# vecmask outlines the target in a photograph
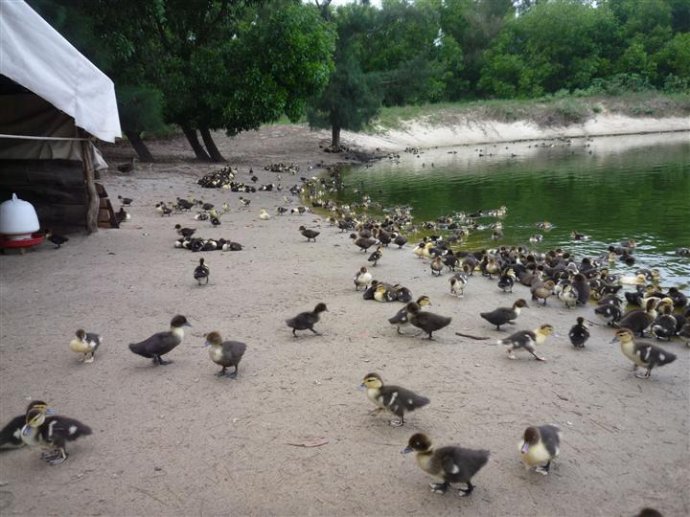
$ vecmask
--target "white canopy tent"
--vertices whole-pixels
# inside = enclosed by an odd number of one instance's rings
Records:
[[[23,0],[0,0],[0,160],[74,160],[82,162],[87,197],[86,226],[89,231],[96,231],[99,203],[94,182],[94,170],[107,167],[100,154],[90,141],[94,138],[113,143],[121,135],[121,131],[113,82],[75,48]]]

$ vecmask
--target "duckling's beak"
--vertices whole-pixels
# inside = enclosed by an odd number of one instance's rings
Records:
[[[520,450],[523,454],[527,452],[529,448],[529,444],[528,442],[524,442]]]
[[[51,416],[56,414],[58,412],[54,409],[49,407],[44,410],[44,414],[47,416]]]
[[[192,325],[188,322],[187,322],[183,325],[185,326],[192,327]]]
[[[366,387],[364,383],[362,383],[356,388],[360,391],[365,391]]]
[[[618,341],[618,337],[617,336],[613,336],[615,337],[608,343],[616,343]]]
[[[211,345],[211,343],[207,340],[206,342],[205,340],[204,347],[207,347]]]
[[[415,450],[411,448],[413,447],[408,446],[401,450],[401,454],[406,454],[410,453],[414,451]]]

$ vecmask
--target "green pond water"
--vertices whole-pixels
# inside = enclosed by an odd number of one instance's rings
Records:
[[[410,205],[416,222],[431,220],[460,211],[467,213],[507,206],[507,215],[502,219],[504,238],[491,241],[491,230],[474,232],[460,249],[478,249],[500,245],[525,245],[543,251],[556,247],[567,249],[579,257],[600,255],[610,245],[632,238],[638,243],[635,253],[636,265],[629,267],[617,262],[615,270],[625,273],[643,267],[656,267],[662,271],[662,282],[664,286],[678,285],[686,289],[690,284],[690,258],[676,254],[677,248],[690,246],[690,133],[672,133],[666,135],[564,140],[556,141],[437,149],[403,153],[397,158],[383,160],[371,166],[351,168],[344,176],[345,187],[338,195],[339,201],[355,203],[361,200],[364,193],[385,207],[396,205]],[[573,241],[570,236],[573,229],[589,236],[588,241]],[[547,220],[555,226],[549,231],[537,229],[535,223]],[[529,243],[529,237],[535,233],[543,234],[543,242]],[[482,218],[478,222],[488,224],[496,219]]]

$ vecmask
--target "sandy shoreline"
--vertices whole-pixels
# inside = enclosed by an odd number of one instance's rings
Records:
[[[21,412],[29,399],[46,398],[60,413],[85,421],[95,433],[68,446],[71,456],[62,466],[45,466],[35,449],[0,453],[0,512],[4,515],[457,515],[458,510],[474,515],[631,515],[651,505],[667,516],[688,514],[690,353],[679,341],[663,345],[679,357],[644,381],[632,376],[630,363],[610,341],[612,330],[595,325],[585,351],[575,351],[566,336],[577,315],[594,320],[593,306],[568,310],[554,299],[545,307],[530,306],[519,318],[514,330],[552,323],[559,334],[540,349],[548,361],[541,364],[523,355],[511,362],[501,347],[491,344],[508,333],[494,331],[477,313],[529,296],[528,288],[517,286],[514,294],[502,294],[494,280],[473,277],[462,300],[448,295],[448,274],[432,278],[428,264],[407,249],[388,249],[374,271],[375,278],[408,286],[415,296],[431,296],[431,311],[454,318],[450,326],[437,334],[434,342],[398,336],[386,320],[402,306],[366,301],[353,289],[352,276],[367,260],[346,235],[313,214],[258,219],[259,210],[300,204],[286,189],[344,157],[319,151],[329,134],[292,126],[274,126],[218,142],[232,165],[239,168],[239,180],[249,183],[249,166],[259,178],[256,185],[278,183],[278,176],[263,167],[280,161],[300,164],[299,175],[281,174],[282,191],[243,194],[198,187],[196,179],[219,166],[193,163],[183,141],[173,140],[155,145],[161,163],[143,165],[131,176],[107,172],[102,179],[111,197],[132,196],[131,220],[119,230],[103,230],[91,236],[74,235],[60,251],[44,246],[23,256],[7,254],[1,260],[0,416],[3,423]],[[429,493],[430,478],[400,451],[412,433],[426,431],[440,445],[454,443],[491,450],[490,462],[474,479],[476,490],[469,499]],[[431,405],[411,414],[404,428],[391,428],[385,415],[369,416],[370,403],[356,387],[369,371],[431,398]],[[518,460],[517,443],[527,424],[558,423],[564,430],[561,457],[548,477],[525,471]],[[185,314],[193,325],[182,344],[168,356],[175,363],[161,368],[130,352],[126,345],[164,329],[175,313]],[[213,330],[249,345],[237,380],[219,379],[203,345],[203,334]],[[155,202],[190,196],[231,208],[218,227],[194,220],[189,212],[162,218],[153,208]],[[196,227],[202,236],[229,238],[244,245],[244,251],[196,253],[173,248],[176,224]],[[322,301],[330,308],[316,328],[324,335],[293,338],[283,320]],[[105,342],[93,365],[80,364],[66,346],[78,327],[103,334]],[[209,286],[198,287],[191,275],[200,255],[205,257],[212,271]],[[298,230],[300,224],[321,231],[316,243],[307,243]],[[486,343],[456,336],[455,332],[491,337]],[[108,151],[114,164],[130,151],[120,148]],[[239,195],[252,199],[248,209],[241,206]]]

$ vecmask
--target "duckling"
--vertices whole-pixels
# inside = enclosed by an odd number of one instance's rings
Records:
[[[560,428],[554,425],[544,425],[542,426],[531,426],[525,429],[522,441],[518,444],[521,458],[527,469],[533,468],[543,475],[548,475],[551,463],[559,454],[561,433]]]
[[[570,236],[571,240],[583,241],[587,241],[591,238],[587,235],[579,232],[575,230],[572,230]]]
[[[226,375],[231,378],[236,378],[238,373],[238,366],[246,350],[246,343],[235,341],[223,341],[221,335],[216,331],[206,334],[206,339],[205,346],[210,346],[209,355],[212,361],[222,367],[222,370],[216,375],[221,377]],[[226,369],[232,365],[235,371],[226,374]]]
[[[578,272],[572,278],[572,285],[575,290],[577,294],[577,305],[586,305],[590,297],[591,293],[591,289],[589,283],[586,278],[583,274]]]
[[[171,319],[170,331],[158,332],[145,340],[138,343],[133,343],[129,345],[130,350],[134,353],[153,360],[153,363],[157,365],[166,365],[173,361],[163,361],[162,356],[170,352],[181,343],[184,337],[184,332],[183,327],[187,326],[191,327],[185,316],[177,315]]]
[[[300,225],[299,230],[303,236],[307,238],[307,243],[311,240],[316,243],[316,238],[320,233],[320,232],[310,229],[304,228],[306,227]]]
[[[407,243],[407,238],[406,238],[402,235],[399,234],[394,237],[392,242],[399,247],[397,248],[400,249]]]
[[[404,426],[404,413],[426,406],[431,401],[426,397],[422,396],[402,387],[391,385],[384,385],[381,376],[376,373],[369,373],[364,378],[361,386],[366,388],[367,397],[378,407],[375,412],[382,410],[388,410],[399,418],[399,420],[391,420],[390,425],[397,427]]]
[[[532,234],[529,238],[529,242],[531,243],[535,243],[542,242],[543,240],[543,235],[541,234]]]
[[[651,325],[651,332],[655,339],[669,341],[676,334],[678,322],[676,318],[673,314],[673,303],[660,303],[657,308],[659,314]]]
[[[65,243],[69,241],[67,237],[62,235],[56,234],[49,230],[45,234],[45,238],[55,245],[55,249],[59,249]]]
[[[368,271],[366,267],[362,266],[356,274],[354,278],[354,283],[357,292],[361,286],[366,289],[372,281],[372,275]]]
[[[634,341],[634,333],[630,330],[626,328],[617,329],[615,336],[611,342],[619,342],[623,354],[634,363],[633,372],[636,372],[637,368],[641,366],[647,368],[647,371],[641,376],[635,373],[636,376],[642,378],[650,378],[652,369],[656,366],[661,366],[671,363],[676,359],[676,355],[666,351],[664,349],[648,343]]]
[[[639,273],[635,275],[629,275],[623,276],[619,278],[619,283],[626,285],[646,285],[646,278],[643,273]]]
[[[444,264],[441,256],[437,256],[432,259],[430,266],[432,275],[439,276],[441,276],[442,272],[443,272]]]
[[[558,295],[558,297],[564,304],[568,309],[575,307],[577,303],[578,299],[578,294],[576,290],[572,285],[568,283],[563,286]]]
[[[421,469],[435,477],[442,479],[442,483],[434,483],[430,484],[433,493],[445,494],[451,483],[466,483],[467,489],[460,488],[458,494],[462,496],[469,496],[474,488],[471,480],[488,461],[490,453],[486,450],[476,450],[455,446],[447,446],[436,449],[433,448],[430,438],[421,432],[409,437],[408,446],[401,452],[405,454],[415,451],[417,464]]]
[[[195,233],[196,229],[192,228],[183,228],[180,224],[176,224],[175,227],[174,227],[178,234],[185,238],[189,238]]]
[[[513,286],[517,277],[513,268],[506,268],[499,278],[498,282],[498,286],[503,292],[507,292],[512,293]]]
[[[26,423],[26,413],[33,409],[43,411],[48,415],[54,414],[54,411],[49,408],[46,402],[38,400],[33,400],[27,407],[26,411],[22,414],[15,417],[6,425],[0,431],[0,449],[13,448],[19,448],[25,445],[21,435],[23,427]]]
[[[432,241],[426,242],[427,241],[422,241],[413,249],[413,253],[419,258],[431,258],[431,249],[433,248],[434,244]]]
[[[678,309],[682,309],[687,306],[688,302],[687,296],[683,293],[676,287],[670,287],[668,290],[667,296],[672,299],[674,307]]]
[[[532,299],[537,301],[542,300],[544,307],[547,303],[547,298],[551,296],[555,287],[555,283],[551,280],[545,280],[547,281],[537,283],[531,287]]]
[[[548,221],[543,221],[535,224],[537,228],[545,230],[549,230],[553,229],[554,225]]]
[[[260,211],[259,218],[262,220],[269,220],[271,217],[267,210],[262,208]]]
[[[514,320],[519,316],[522,308],[527,308],[529,307],[527,303],[524,299],[519,299],[510,307],[500,307],[490,312],[484,312],[480,313],[481,317],[493,325],[496,325],[496,330],[501,330],[499,326],[506,324],[514,324]]]
[[[686,321],[678,331],[677,334],[681,339],[685,339],[687,348],[688,347],[690,347],[690,321]]]
[[[367,260],[372,263],[372,266],[376,266],[378,261],[381,259],[382,255],[382,247],[380,244],[375,251],[369,256]]]
[[[201,285],[201,281],[205,278],[207,285],[209,281],[210,272],[210,268],[204,262],[204,258],[199,258],[199,265],[195,267],[193,275],[196,280],[198,281],[198,285]]]
[[[378,283],[373,293],[373,300],[380,302],[391,302],[396,300],[396,294],[392,288],[389,284],[382,283]]]
[[[535,345],[540,345],[544,343],[547,337],[553,333],[553,327],[548,324],[544,324],[533,331],[525,330],[516,332],[507,338],[497,341],[497,343],[509,346],[507,351],[509,359],[515,359],[514,350],[522,349],[526,350],[535,357],[539,361],[547,360],[536,353]]]
[[[101,336],[95,333],[88,333],[82,329],[78,329],[76,332],[76,338],[72,339],[69,344],[70,350],[76,353],[82,354],[79,360],[88,363],[92,363],[94,360],[95,352],[102,342]]]
[[[286,320],[286,324],[292,329],[293,336],[297,338],[296,330],[308,330],[317,335],[321,335],[313,327],[320,319],[320,314],[325,311],[327,311],[327,306],[323,303],[318,303],[313,311],[309,312],[302,312],[293,318]]]
[[[636,309],[625,313],[617,324],[619,328],[626,328],[643,337],[647,328],[653,323],[657,316],[656,306],[659,299],[653,298],[646,301],[644,309]]]
[[[133,198],[123,197],[121,195],[117,195],[118,199],[121,203],[122,205],[126,206],[130,206],[133,201]]]
[[[395,300],[404,303],[409,303],[412,299],[412,293],[409,288],[396,284],[392,289],[393,295],[394,293]]]
[[[388,319],[389,323],[397,326],[397,333],[402,335],[401,327],[406,325],[409,323],[407,307],[405,306],[398,311],[394,316]],[[422,296],[417,299],[416,303],[422,308],[427,305],[431,305],[430,297],[426,296]]]
[[[451,295],[456,296],[461,298],[464,297],[464,290],[468,282],[468,275],[463,272],[457,272],[450,280],[450,291]]]
[[[122,223],[131,219],[131,215],[124,210],[124,207],[121,207],[118,212],[115,213],[115,218],[118,223]]]
[[[621,319],[622,315],[622,311],[620,307],[616,305],[608,303],[604,303],[599,305],[594,309],[594,313],[609,326],[614,326]]]
[[[243,206],[243,207],[247,207],[250,205],[251,201],[252,200],[244,198],[241,196],[240,195],[239,200]]]
[[[432,333],[449,325],[452,319],[451,317],[446,317],[429,312],[423,311],[420,310],[420,306],[414,302],[409,302],[406,307],[409,314],[409,322],[414,326],[421,329],[428,334],[428,339],[433,340]]]
[[[353,232],[350,236],[351,239],[353,239],[354,244],[359,247],[361,251],[366,252],[370,247],[379,243],[379,241],[372,237],[359,237]]]
[[[42,453],[42,459],[53,465],[63,463],[68,457],[65,447],[67,441],[73,441],[81,437],[92,434],[91,428],[75,419],[62,416],[47,416],[45,411],[39,408],[31,408],[26,412],[25,424],[21,432],[21,437],[24,443],[29,446],[40,446],[41,448],[54,450]]]
[[[572,344],[575,348],[584,348],[586,341],[590,338],[590,333],[583,317],[577,317],[577,322],[570,330],[568,335]]]

